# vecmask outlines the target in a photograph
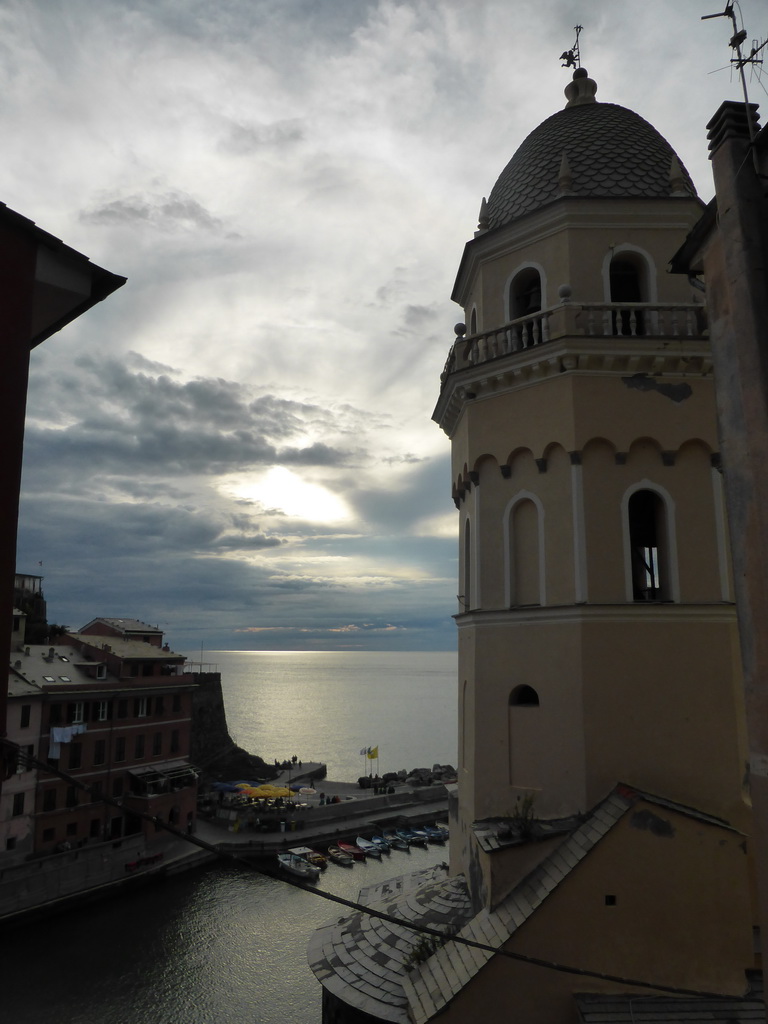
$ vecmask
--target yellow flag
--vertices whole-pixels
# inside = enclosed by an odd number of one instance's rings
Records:
[[[368,751],[367,755],[368,759],[378,759],[378,746],[367,749]]]

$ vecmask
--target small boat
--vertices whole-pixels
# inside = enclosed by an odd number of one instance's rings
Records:
[[[305,881],[316,881],[320,873],[320,869],[310,863],[302,857],[290,852],[277,853],[278,863],[282,869],[288,873]]]
[[[385,830],[384,837],[391,848],[407,851],[409,850],[409,845],[407,841],[399,836],[398,835],[395,830]]]
[[[359,847],[352,843],[344,841],[340,841],[336,844],[341,851],[351,856],[356,860],[365,860],[365,852]]]
[[[447,823],[441,822],[435,822],[435,828],[439,829],[445,833],[447,839],[449,835],[449,827]]]
[[[396,829],[396,836],[410,848],[412,840],[412,832],[408,829]]]
[[[426,833],[428,841],[431,843],[444,843],[446,839],[446,835],[442,830],[432,826],[423,826],[422,831]]]
[[[354,863],[354,859],[352,855],[344,852],[336,845],[329,845],[327,852],[328,854],[328,858],[338,865],[348,867],[352,867]]]
[[[391,850],[389,843],[383,835],[373,835],[370,841],[378,847],[381,853],[390,854]]]
[[[411,844],[422,845],[426,845],[428,841],[428,838],[425,832],[419,829],[410,829],[409,841]]]
[[[366,856],[372,856],[380,858],[382,851],[377,845],[361,836],[358,836],[355,841],[356,845],[363,851]]]
[[[303,858],[313,865],[317,867],[321,870],[327,869],[327,859],[323,854],[306,846],[289,848],[288,852]]]

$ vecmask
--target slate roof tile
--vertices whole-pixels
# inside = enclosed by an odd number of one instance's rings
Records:
[[[566,153],[571,173],[570,195],[581,197],[668,197],[670,193],[670,167],[675,151],[655,128],[633,111],[615,104],[595,102],[565,108],[548,118],[529,134],[500,175],[488,197],[487,210],[489,228],[494,229],[555,200],[562,194],[558,182],[562,156]],[[681,164],[686,194],[695,196],[696,192],[689,175]]]

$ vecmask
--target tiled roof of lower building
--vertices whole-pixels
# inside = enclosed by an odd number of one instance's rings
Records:
[[[409,1022],[408,1003],[403,987],[408,966],[421,937],[404,923],[409,921],[454,934],[471,918],[472,910],[463,876],[448,878],[446,865],[391,880],[360,892],[360,901],[403,920],[403,926],[360,912],[318,929],[309,943],[308,954],[309,964],[321,984],[345,1003],[382,1020],[402,1024]]]

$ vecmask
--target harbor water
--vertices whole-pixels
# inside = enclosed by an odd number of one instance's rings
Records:
[[[0,952],[4,965],[3,1005],[6,1018],[29,1024],[52,1020],[65,1024],[320,1024],[321,990],[306,962],[307,939],[315,928],[342,915],[338,905],[242,866],[212,865],[0,935]],[[269,760],[291,757],[327,762],[331,779],[350,781],[363,772],[360,748],[379,744],[380,772],[456,761],[455,654],[313,654],[258,652],[205,652],[204,660],[219,664],[228,719],[235,741]],[[446,847],[432,846],[342,868],[331,864],[316,886],[354,901],[360,888],[449,859]]]

